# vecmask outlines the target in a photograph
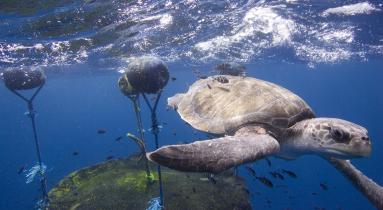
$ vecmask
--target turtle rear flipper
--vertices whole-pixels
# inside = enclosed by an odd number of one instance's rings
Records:
[[[200,172],[218,173],[228,169],[234,166],[254,161],[262,158],[266,156],[274,154],[278,152],[280,147],[276,139],[267,134],[250,134],[245,136],[227,136],[220,138],[210,140],[198,141],[189,144],[171,145],[162,147],[153,152],[147,154],[148,159],[159,164],[179,171]]]

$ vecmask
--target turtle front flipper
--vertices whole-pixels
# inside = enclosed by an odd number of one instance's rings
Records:
[[[334,158],[329,158],[323,157],[347,178],[365,197],[369,199],[372,204],[378,209],[383,209],[383,188],[365,175],[354,166],[352,164],[349,160],[342,160]]]
[[[210,140],[198,141],[189,144],[173,145],[165,146],[147,154],[148,159],[159,164],[179,171],[200,172],[218,173],[228,169],[234,166],[254,161],[262,158],[266,156],[274,154],[278,152],[280,147],[278,141],[269,135],[267,134],[250,134],[243,136],[227,136],[220,138]]]

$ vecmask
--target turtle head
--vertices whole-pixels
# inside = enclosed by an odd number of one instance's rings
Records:
[[[367,130],[363,127],[348,121],[332,118],[315,118],[313,119],[305,120],[300,127],[302,130],[302,139],[312,146],[312,152],[328,157],[332,157],[344,159],[348,159],[362,157],[368,157],[371,153],[371,144]]]

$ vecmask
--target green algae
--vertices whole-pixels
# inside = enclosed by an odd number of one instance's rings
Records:
[[[71,210],[110,209],[117,210],[121,209],[142,210],[148,208],[147,204],[150,199],[158,196],[158,177],[156,173],[153,173],[153,182],[149,182],[144,169],[144,164],[139,164],[132,158],[112,160],[76,171],[70,174],[65,178],[54,188],[49,193],[50,205],[50,209]],[[247,192],[243,180],[229,174],[219,175],[214,178],[218,181],[214,184],[206,180],[203,175],[195,173],[185,173],[163,168],[162,179],[163,177],[165,204],[166,209],[175,210],[199,210],[218,209],[222,210],[245,209],[251,209]],[[155,165],[150,165],[152,172],[155,172]]]

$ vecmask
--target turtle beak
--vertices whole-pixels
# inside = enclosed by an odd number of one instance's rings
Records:
[[[325,150],[326,156],[330,156],[342,159],[349,159],[356,158],[369,157],[371,154],[372,150],[371,143],[368,137],[353,137],[347,144],[339,143],[334,144],[325,148]]]

